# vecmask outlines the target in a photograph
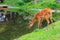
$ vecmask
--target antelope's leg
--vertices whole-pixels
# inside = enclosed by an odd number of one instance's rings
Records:
[[[50,19],[53,24],[52,15],[52,11],[50,14]]]
[[[50,20],[52,24],[53,27],[51,28],[54,28],[54,26],[52,18],[52,12],[50,15]]]
[[[46,17],[47,24],[47,28],[50,23],[49,19],[47,18]]]
[[[54,26],[52,18],[50,16],[51,24],[52,22],[52,27],[54,30]]]
[[[52,24],[53,22],[53,21],[51,17],[50,18]]]
[[[41,25],[41,18],[39,16],[38,21],[38,28],[39,30],[39,26]]]
[[[49,19],[46,19],[46,20],[48,24],[47,24],[48,26],[50,22]]]

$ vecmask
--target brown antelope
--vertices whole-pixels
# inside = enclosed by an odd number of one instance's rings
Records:
[[[29,21],[28,28],[30,29],[32,27],[36,20],[38,20],[38,29],[39,27],[40,26],[42,21],[45,19],[46,20],[48,24],[46,25],[49,25],[50,21],[49,20],[50,18],[51,22],[53,22],[52,17],[52,12],[50,8],[47,8],[43,9],[43,10],[36,13],[36,14],[31,21],[30,23]]]

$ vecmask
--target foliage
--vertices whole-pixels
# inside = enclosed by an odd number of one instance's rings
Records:
[[[22,6],[23,4],[24,6],[24,2],[18,2],[18,4]]]
[[[53,10],[54,9],[60,9],[60,8],[59,8],[60,4],[57,3],[56,0],[51,0],[53,1],[49,0],[45,0],[47,1],[42,0],[42,1],[37,2],[39,3],[33,4],[30,2],[22,6],[23,8],[22,9],[26,12],[28,12],[25,14],[29,15],[34,14],[38,11],[37,9],[46,8],[51,8]],[[36,8],[36,10],[32,10],[30,9],[35,9]],[[28,13],[30,14],[27,14]],[[27,17],[27,16],[26,15],[26,17]],[[53,17],[53,19],[54,19],[54,18]]]
[[[34,0],[32,0],[22,0],[25,2],[30,2]]]

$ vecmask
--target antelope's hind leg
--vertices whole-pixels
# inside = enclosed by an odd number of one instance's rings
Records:
[[[48,28],[48,24],[49,26],[50,22],[48,18],[46,18],[47,24],[47,30]]]
[[[54,26],[53,21],[51,17],[50,16],[50,20],[52,24],[52,28],[54,29],[54,28],[55,24]]]

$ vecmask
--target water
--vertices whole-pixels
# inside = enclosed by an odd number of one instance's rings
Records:
[[[8,6],[8,8],[20,8],[18,7]]]
[[[31,8],[29,10],[41,11],[43,9]],[[60,12],[60,10],[52,10],[52,12]]]

